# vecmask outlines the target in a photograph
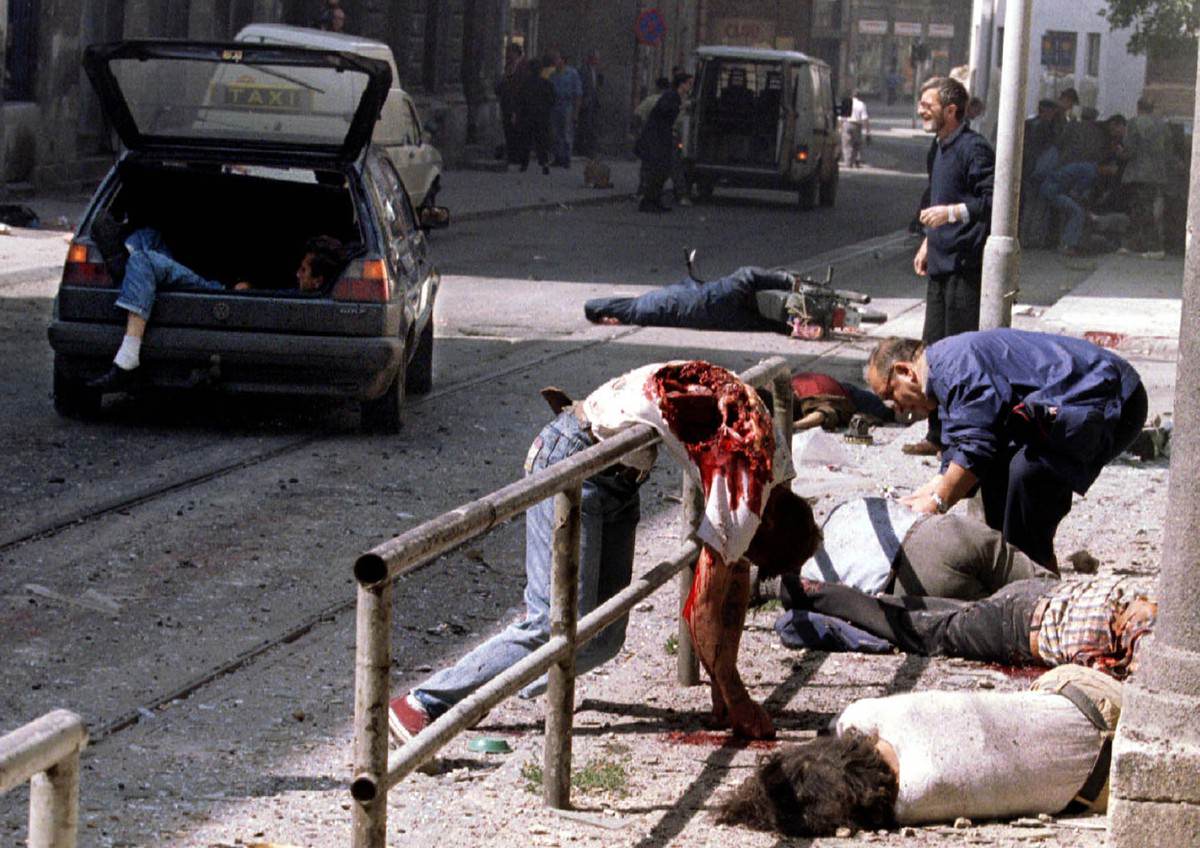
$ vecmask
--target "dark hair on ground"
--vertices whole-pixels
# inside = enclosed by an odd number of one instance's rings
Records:
[[[345,262],[343,245],[338,239],[327,235],[321,235],[309,239],[305,245],[305,255],[311,256],[310,269],[313,275],[321,278],[325,283],[329,283],[338,276]]]
[[[872,371],[880,375],[888,373],[897,362],[913,362],[923,349],[923,344],[920,340],[900,337],[886,337],[880,341],[872,351],[867,362],[867,368],[868,374]]]
[[[815,521],[811,507],[806,500],[793,492],[786,482],[773,488],[762,511],[762,520],[744,556],[758,566],[760,578],[770,578],[781,574],[798,572],[803,563],[812,556],[821,542],[822,534]]]
[[[966,109],[969,99],[967,89],[958,81],[950,77],[939,77],[935,76],[926,81],[921,88],[921,93],[934,88],[938,94],[940,104],[944,109],[952,105],[956,106],[956,117],[959,122],[966,120]]]
[[[875,748],[877,737],[851,730],[842,736],[819,737],[805,744],[785,748],[761,761],[755,772],[720,803],[717,813],[718,823],[743,825],[760,830],[773,830],[785,835],[817,837],[834,835],[839,827],[873,830],[895,826],[894,807],[898,791],[898,778]]]

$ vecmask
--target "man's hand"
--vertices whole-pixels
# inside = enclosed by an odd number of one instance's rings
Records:
[[[923,485],[912,493],[900,499],[901,503],[912,508],[914,503],[929,498],[932,493],[937,491],[943,480],[942,475],[939,474],[930,479],[927,483]]]
[[[942,226],[950,221],[950,211],[951,207],[947,205],[930,206],[920,212],[919,219],[921,224],[927,227],[937,228]]]
[[[902,499],[901,502],[910,509],[917,513],[928,514],[938,514],[940,511],[936,501],[931,494],[918,495],[914,494]]]
[[[927,276],[927,261],[928,239],[924,239],[913,260],[913,266],[915,273],[919,276]]]

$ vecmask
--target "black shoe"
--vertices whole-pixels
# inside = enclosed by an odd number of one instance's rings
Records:
[[[99,391],[103,393],[123,392],[137,385],[140,377],[138,369],[123,369],[114,363],[105,374],[86,383],[87,388]]]

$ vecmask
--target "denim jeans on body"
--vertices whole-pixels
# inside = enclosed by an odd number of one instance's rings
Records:
[[[434,718],[549,641],[554,502],[551,497],[526,511],[526,560],[525,617],[465,655],[456,664],[434,674],[412,692]],[[579,588],[579,614],[581,618],[630,584],[637,527],[640,516],[639,485],[607,471],[586,480],[582,486]],[[568,409],[542,430],[530,452],[533,459],[527,473],[545,468],[593,445],[593,440]],[[576,674],[582,674],[612,659],[624,644],[627,616],[616,620],[580,649],[576,659]],[[547,686],[545,674],[520,692],[527,699],[542,694]]]
[[[207,280],[175,260],[159,232],[151,228],[142,228],[130,235],[125,242],[129,254],[116,306],[148,321],[158,289],[163,288],[210,290],[223,290],[224,286],[219,282]]]

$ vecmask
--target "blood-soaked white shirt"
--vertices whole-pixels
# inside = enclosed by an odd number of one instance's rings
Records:
[[[646,424],[659,432],[667,452],[703,487],[703,475],[682,441],[664,417],[663,400],[657,388],[656,376],[664,367],[681,363],[656,363],[641,367],[611,380],[594,391],[582,402],[585,415],[591,423],[592,433],[598,440],[610,437],[635,424]],[[759,517],[773,481],[767,480],[753,510],[750,505],[753,500],[743,494],[755,489],[755,482],[745,477],[749,472],[740,463],[732,473],[740,477],[731,481],[721,470],[714,471],[704,494],[706,508],[696,535],[730,563],[738,559],[745,553],[759,525]],[[624,463],[646,471],[653,466],[656,454],[653,447],[625,456]],[[754,405],[753,412],[766,417],[766,410],[755,391],[747,386],[749,402]],[[761,446],[767,453],[757,459],[771,469],[773,445],[768,442]]]

